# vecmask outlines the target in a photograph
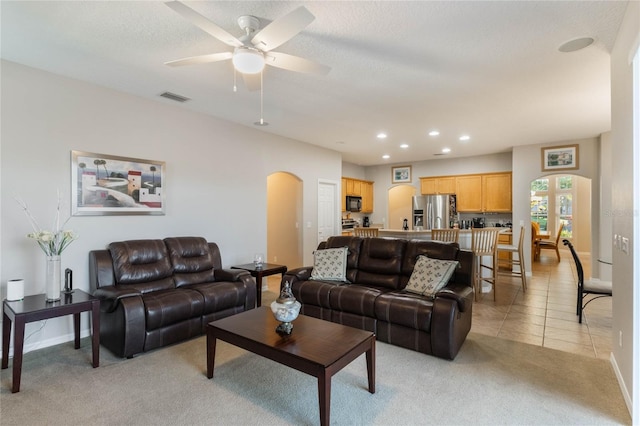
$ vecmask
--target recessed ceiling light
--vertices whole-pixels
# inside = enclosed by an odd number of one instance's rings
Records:
[[[390,155],[386,154],[381,157],[384,159],[389,159],[390,157]]]
[[[439,131],[435,130],[428,132],[429,136],[437,136],[441,133]]]
[[[449,148],[443,148],[441,151],[441,152],[447,154],[445,153],[450,153],[451,151],[451,149]]]
[[[383,139],[387,138],[387,134],[383,132],[381,132],[377,134],[377,138],[382,139]]]
[[[405,149],[409,147],[409,145],[405,143],[404,143],[400,145],[400,149],[401,148]]]
[[[459,140],[462,141],[466,141],[470,140],[470,136],[468,135],[464,135],[460,136]]]
[[[567,53],[572,52],[583,49],[591,45],[594,41],[594,39],[590,37],[583,37],[572,40],[568,41],[562,44],[558,49],[560,52]]]

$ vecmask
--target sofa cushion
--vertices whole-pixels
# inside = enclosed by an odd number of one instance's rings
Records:
[[[409,328],[426,332],[431,332],[431,322],[433,310],[433,302],[425,297],[416,294],[399,291],[394,291],[382,294],[375,300],[375,315],[378,321],[386,323],[397,324]]]
[[[174,289],[166,291],[156,291],[144,294],[142,297],[144,305],[146,320],[146,331],[153,330],[164,327],[183,321],[199,317],[203,314],[204,304],[204,299],[201,293],[197,291],[188,289]]]
[[[346,246],[341,248],[331,248],[320,250],[316,250],[314,253],[314,264],[310,279],[317,280],[332,280],[344,282],[347,282],[346,276],[347,258],[348,250]]]
[[[330,304],[332,310],[351,313],[368,317],[375,318],[375,301],[377,297],[388,290],[381,288],[377,288],[369,286],[365,286],[354,284],[344,284],[331,289],[329,296]]]
[[[369,238],[364,238],[358,264],[358,270],[355,282],[377,287],[382,287],[392,290],[399,289],[403,255],[404,255],[407,241],[399,239]]]
[[[171,265],[166,247],[162,240],[132,240],[128,241],[110,243],[108,247],[113,259],[113,268],[117,285],[131,285],[143,293],[154,291],[173,289],[175,285],[172,276],[173,269]]]
[[[214,261],[206,239],[198,237],[174,237],[163,240],[166,244],[174,272],[174,279],[177,287],[194,284],[205,283],[215,281],[214,274]]]
[[[337,248],[346,247],[348,248],[347,263],[346,278],[348,282],[353,282],[355,281],[358,268],[358,260],[360,255],[362,244],[364,238],[360,237],[346,236],[333,236],[328,238],[326,242],[320,246],[324,245],[324,248]]]
[[[405,290],[414,293],[430,297],[434,297],[435,293],[445,286],[453,274],[458,264],[457,261],[433,259],[423,255],[419,255],[415,266]]]
[[[244,305],[247,298],[247,290],[242,281],[228,282],[230,281],[222,281],[213,283],[204,283],[180,287],[186,289],[195,290],[203,295],[204,303],[203,314],[207,315],[211,313],[223,311],[240,306]]]

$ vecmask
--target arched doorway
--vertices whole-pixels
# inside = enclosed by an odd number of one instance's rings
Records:
[[[392,229],[402,229],[404,219],[408,219],[410,225],[412,218],[412,198],[416,193],[416,188],[412,185],[398,185],[391,187],[388,191],[388,224],[387,228]]]
[[[290,269],[296,267],[303,266],[302,245],[302,200],[303,186],[302,182],[298,177],[286,172],[277,172],[267,176],[267,247],[266,262],[285,265]]]

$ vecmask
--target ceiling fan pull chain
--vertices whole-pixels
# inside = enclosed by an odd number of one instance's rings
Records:
[[[237,73],[235,69],[235,67],[233,67],[233,91],[234,93],[237,92]]]
[[[264,125],[263,110],[263,71],[261,71],[260,74],[260,125]]]

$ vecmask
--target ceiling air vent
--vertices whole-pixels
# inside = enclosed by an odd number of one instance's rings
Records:
[[[160,95],[160,96],[174,101],[181,102],[185,102],[190,100],[191,99],[180,95],[169,92],[165,92],[161,94]]]

